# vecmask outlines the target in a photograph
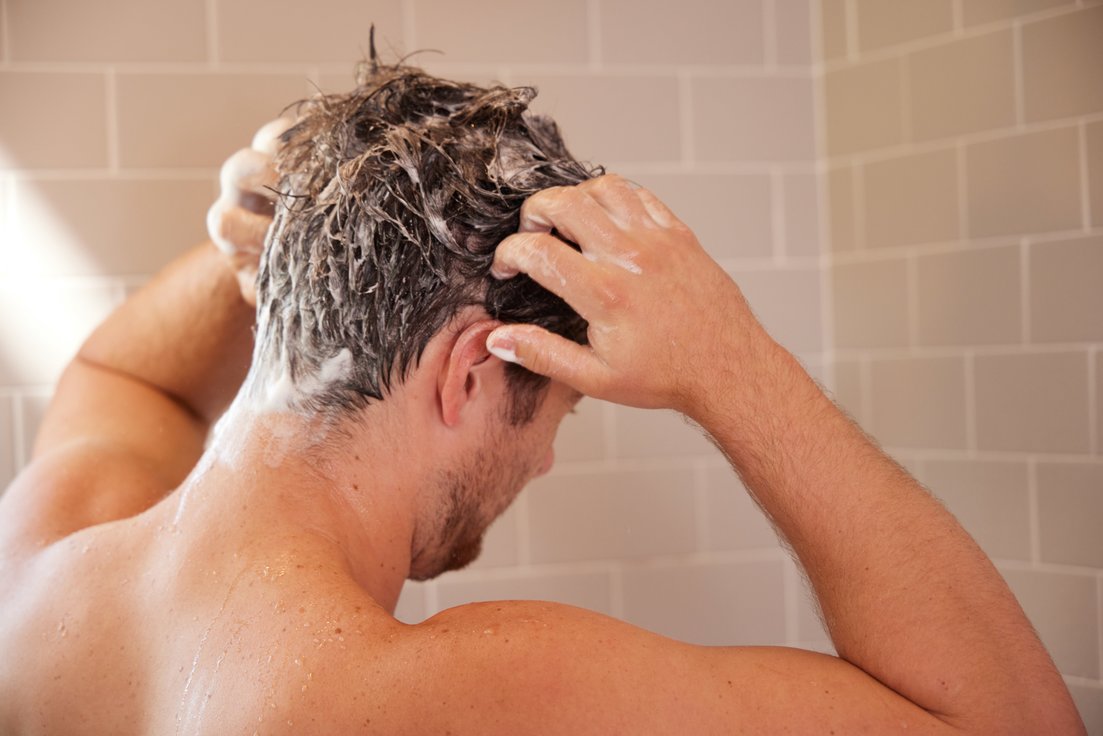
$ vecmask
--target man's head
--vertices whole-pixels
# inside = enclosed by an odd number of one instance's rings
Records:
[[[282,196],[261,262],[257,285],[258,313],[257,362],[261,383],[291,383],[298,408],[337,416],[350,413],[384,397],[417,363],[428,342],[463,309],[476,306],[497,321],[534,323],[581,342],[587,324],[564,302],[524,276],[500,282],[489,276],[496,245],[518,227],[520,207],[526,197],[547,187],[576,184],[596,174],[570,157],[553,121],[525,112],[535,93],[530,89],[484,88],[442,80],[405,66],[385,67],[365,64],[357,87],[350,93],[318,96],[299,104],[297,124],[285,133],[276,161]],[[509,366],[512,424],[531,420],[547,381],[516,366]]]

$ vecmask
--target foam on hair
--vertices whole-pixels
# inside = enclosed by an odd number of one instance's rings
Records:
[[[521,204],[528,196],[547,187],[576,184],[603,172],[577,162],[567,150],[553,120],[527,112],[536,90],[529,88],[482,87],[439,79],[407,65],[380,66],[372,51],[372,60],[359,66],[356,89],[342,94],[321,94],[297,104],[297,123],[281,136],[283,145],[275,158],[281,195],[259,268],[257,344],[251,390],[260,397],[274,381],[292,384],[288,408],[346,414],[381,398],[415,366],[428,341],[464,307],[480,304],[496,320],[537,324],[582,343],[587,325],[568,305],[524,275],[498,282],[489,273],[497,243],[518,229]],[[515,366],[508,367],[515,399],[511,420],[521,423],[531,416],[546,380]],[[324,386],[316,377],[347,349],[350,356],[337,376],[330,369]]]

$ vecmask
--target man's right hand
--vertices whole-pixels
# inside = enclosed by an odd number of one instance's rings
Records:
[[[740,364],[748,364],[747,355],[769,342],[734,281],[704,250],[690,229],[650,192],[616,175],[606,175],[575,186],[547,189],[528,198],[522,210],[520,232],[505,239],[497,248],[492,275],[507,279],[522,271],[569,303],[589,323],[588,346],[582,346],[532,325],[504,325],[489,335],[487,344],[495,355],[562,382],[592,397],[644,408],[673,408],[695,418],[717,385],[735,386]],[[579,252],[560,238],[579,244]]]
[[[255,282],[259,260],[272,219],[276,194],[274,188],[278,182],[278,176],[273,166],[272,157],[278,148],[280,135],[294,122],[286,118],[279,118],[264,125],[255,135],[250,148],[239,149],[223,165],[220,172],[220,196],[207,212],[207,227],[210,238],[229,261],[239,283],[243,299],[253,307],[256,303]]]

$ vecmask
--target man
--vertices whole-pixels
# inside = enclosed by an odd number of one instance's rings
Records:
[[[277,155],[281,196],[257,275],[251,254],[268,225],[254,195],[266,177],[260,152],[235,158],[255,170],[229,177],[226,196],[211,218],[237,273],[209,243],[176,261],[92,334],[61,380],[27,468],[6,493],[0,512],[0,733],[29,733],[479,733],[1083,733],[1060,676],[996,570],[949,514],[854,426],[756,321],[737,287],[668,208],[647,191],[613,175],[593,178],[567,155],[551,125],[523,114],[530,94],[452,84],[398,66],[376,69],[354,93],[307,102]],[[708,430],[804,566],[840,657],[779,648],[705,648],[678,643],[594,613],[556,604],[516,602],[460,606],[409,627],[391,616],[404,579],[429,577],[472,560],[482,532],[530,478],[550,467],[550,445],[560,420],[581,394],[635,406],[676,408]],[[206,430],[237,395],[204,453]],[[256,298],[257,340],[251,371],[249,337]]]

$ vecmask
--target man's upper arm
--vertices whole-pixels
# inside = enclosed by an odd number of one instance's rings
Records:
[[[66,368],[39,430],[30,463],[4,494],[0,516],[0,547],[26,540],[33,543],[52,542],[85,527],[137,514],[154,504],[184,479],[201,454],[207,426],[179,402],[135,378],[77,359]]]
[[[670,640],[608,617],[556,604],[504,602],[465,606],[445,612],[418,626],[423,650],[414,660],[422,664],[419,689],[425,696],[423,704],[448,703],[436,724],[425,720],[438,717],[422,706],[417,719],[426,732],[442,732],[463,720],[472,733],[620,733],[896,733],[954,733],[958,731],[840,658],[794,649],[764,647],[701,647]]]

